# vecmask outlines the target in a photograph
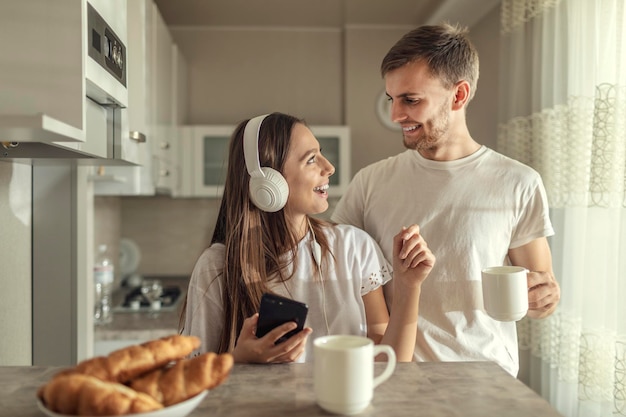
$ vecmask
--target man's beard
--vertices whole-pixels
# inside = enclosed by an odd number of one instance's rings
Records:
[[[403,143],[406,148],[414,150],[424,150],[436,148],[440,140],[449,131],[449,120],[448,103],[443,103],[435,117],[429,120],[421,127],[422,131],[418,137],[416,138],[407,139],[407,137],[403,135]],[[424,132],[424,127],[428,127],[428,133]]]

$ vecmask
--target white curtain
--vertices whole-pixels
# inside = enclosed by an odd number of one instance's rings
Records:
[[[556,234],[550,239],[556,276],[561,286],[561,302],[555,314],[544,320],[525,319],[518,324],[521,359],[520,378],[545,398],[564,416],[626,416],[626,9],[625,0],[503,0],[501,12],[501,70],[498,150],[533,167],[542,175],[548,195]]]

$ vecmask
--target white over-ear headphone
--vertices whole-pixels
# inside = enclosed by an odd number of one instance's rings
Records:
[[[249,190],[250,198],[254,205],[264,212],[277,212],[285,206],[289,192],[288,184],[283,176],[275,169],[268,167],[260,167],[258,144],[260,128],[263,121],[268,114],[251,118],[246,125],[244,132],[244,156],[247,170],[250,176],[250,185]]]

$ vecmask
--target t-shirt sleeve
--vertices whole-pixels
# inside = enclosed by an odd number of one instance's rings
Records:
[[[361,171],[356,174],[337,204],[331,216],[331,220],[335,223],[352,225],[362,229],[364,228],[363,214],[364,210],[363,186],[362,171]]]
[[[513,232],[510,249],[520,247],[528,243],[537,238],[551,236],[555,233],[549,215],[549,206],[547,196],[539,174],[536,174],[536,180],[529,192],[529,197],[523,206],[518,223]]]
[[[392,278],[392,268],[386,259],[377,243],[365,232],[355,228],[355,239],[360,249],[358,256],[355,256],[355,271],[361,271],[361,296],[365,295],[385,284]]]
[[[198,260],[192,273],[188,287],[183,334],[200,337],[201,345],[192,355],[196,355],[208,352],[217,352],[224,323],[222,299],[222,278],[224,259],[223,245],[214,245],[204,251]]]

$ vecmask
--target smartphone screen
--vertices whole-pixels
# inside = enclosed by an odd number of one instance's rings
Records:
[[[301,302],[273,294],[265,293],[261,299],[256,335],[258,338],[263,336],[276,327],[284,323],[293,321],[297,323],[297,328],[289,332],[276,341],[276,344],[281,343],[303,329],[308,310],[308,306]]]

